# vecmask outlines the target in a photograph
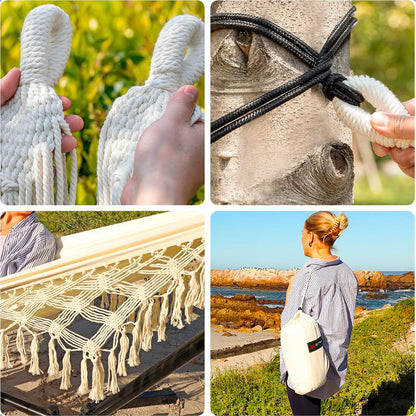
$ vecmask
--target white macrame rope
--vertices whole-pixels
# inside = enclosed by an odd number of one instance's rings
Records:
[[[354,132],[366,138],[371,141],[387,147],[397,147],[403,149],[410,147],[414,147],[414,140],[394,139],[388,138],[375,131],[370,123],[371,114],[360,108],[347,103],[335,97],[333,103],[336,113],[342,122]],[[365,99],[377,109],[375,110],[405,116],[409,116],[408,112],[396,96],[383,84],[379,81],[367,76],[362,75],[360,76],[350,76],[344,82],[361,93]]]
[[[19,86],[14,97],[1,108],[1,144],[2,148],[0,186],[2,202],[6,204],[35,204],[39,205],[50,204],[74,204],[76,195],[77,171],[76,150],[70,152],[71,165],[69,193],[68,192],[66,158],[61,151],[62,134],[71,135],[70,129],[64,118],[62,102],[53,89],[62,75],[70,54],[72,38],[72,29],[68,15],[58,7],[53,5],[43,5],[34,9],[26,16],[21,34],[21,59],[20,63],[21,77]]]
[[[125,184],[132,174],[135,150],[138,142],[142,134],[147,127],[162,116],[170,98],[181,86],[195,83],[202,76],[204,69],[204,25],[198,18],[188,15],[181,15],[173,18],[165,25],[160,33],[154,49],[149,77],[144,86],[131,88],[125,95],[116,99],[106,119],[100,135],[97,157],[97,204],[120,204],[121,195]],[[200,120],[205,120],[201,109],[197,106],[190,120],[191,125]]]

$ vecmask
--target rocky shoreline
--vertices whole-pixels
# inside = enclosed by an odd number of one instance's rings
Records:
[[[280,307],[272,308],[265,306],[266,301],[256,299],[255,296],[245,295],[237,295],[229,298],[219,295],[211,296],[211,325],[221,325],[226,328],[235,329],[249,329],[256,328],[259,330],[269,329],[278,330],[280,327],[280,317],[282,310]],[[284,305],[284,301],[270,301],[270,303]]]
[[[257,299],[254,295],[236,295],[230,298],[217,294],[211,297],[211,325],[219,326],[225,330],[229,329],[241,331],[256,331],[271,330],[276,332],[280,331],[280,317],[285,301]],[[211,270],[211,286],[217,286],[250,289],[286,290],[290,279],[297,273],[296,269],[285,271],[280,271],[273,269],[250,269],[230,270]],[[355,274],[359,283],[360,290],[370,292],[366,295],[366,299],[377,299],[386,298],[384,291],[414,289],[414,273],[410,272],[399,275],[385,275],[378,271],[356,271]],[[364,307],[358,306],[356,312],[364,311]],[[273,304],[277,307],[268,307]]]
[[[233,270],[227,269],[222,270],[214,269],[211,270],[211,286],[234,287],[256,289],[281,290],[286,290],[288,286],[290,279],[297,273],[298,269],[286,270],[247,268]],[[354,272],[356,276],[361,290],[373,290],[371,291],[385,290],[390,291],[408,289],[414,289],[415,280],[414,279],[414,272],[411,271],[403,274],[395,275],[385,275],[379,271],[360,270]]]

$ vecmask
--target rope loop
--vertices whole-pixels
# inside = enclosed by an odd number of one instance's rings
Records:
[[[344,124],[355,132],[365,137],[369,140],[387,147],[396,147],[404,149],[410,147],[414,147],[414,140],[396,139],[386,138],[373,129],[370,123],[371,114],[359,107],[354,106],[338,98],[334,98],[333,103],[335,111]],[[375,79],[365,75],[359,76],[350,76],[344,82],[344,84],[359,91],[364,97],[376,110],[404,116],[409,116],[408,112],[398,98],[382,83]]]
[[[192,15],[180,15],[169,20],[162,29],[156,42],[151,62],[151,70],[146,84],[150,83],[156,87],[161,87],[172,92],[176,91],[180,85],[194,84],[202,76],[204,69],[204,26],[201,20]]]
[[[21,75],[21,85],[35,81],[46,84],[53,87],[57,84],[63,73],[70,54],[72,39],[72,29],[69,17],[63,10],[58,7],[51,4],[47,4],[35,8],[26,16],[21,34],[21,59],[20,63]]]

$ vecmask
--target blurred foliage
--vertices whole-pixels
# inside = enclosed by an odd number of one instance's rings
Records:
[[[384,173],[380,173],[380,179],[383,191],[380,193],[376,193],[371,190],[367,180],[364,176],[357,177],[354,182],[354,203],[357,205],[376,204],[387,205],[407,205],[412,203],[414,199],[414,179],[402,174],[392,175],[388,175]]]
[[[353,1],[357,9],[356,16],[359,22],[352,31],[351,40],[351,68],[356,75],[366,74],[379,80],[388,86],[398,97],[402,102],[414,98],[414,65],[415,61],[414,46],[414,4],[410,1]]]
[[[414,68],[415,64],[414,35],[414,4],[410,1],[352,1],[357,9],[356,15],[358,22],[351,34],[351,68],[356,75],[365,74],[381,81],[395,93],[402,102],[414,98]],[[355,204],[410,204],[414,198],[414,181],[409,179],[402,174],[398,174],[393,177],[382,175],[383,191],[378,194],[374,194],[370,191],[365,178],[356,178],[354,192]],[[390,158],[390,155],[383,158],[375,157],[378,164]],[[373,111],[370,106],[364,106],[369,111]]]
[[[133,211],[63,211],[37,211],[37,219],[46,226],[55,237],[68,235],[102,227],[140,218],[156,214],[158,212],[143,211],[141,212]]]
[[[202,2],[194,1],[63,1],[53,2],[31,1],[6,1],[1,4],[1,76],[3,76],[14,66],[19,67],[20,57],[20,45],[18,41],[25,16],[34,8],[43,4],[54,3],[64,10],[70,17],[73,30],[72,50],[64,74],[56,88],[57,93],[71,98],[72,106],[68,113],[80,115],[86,124],[81,132],[74,133],[78,140],[79,183],[77,189],[77,204],[96,204],[96,155],[100,130],[107,114],[116,98],[126,93],[130,87],[144,84],[148,77],[153,49],[159,33],[166,22],[174,16],[182,14],[191,14],[202,19],[204,15],[204,7]],[[198,105],[204,108],[204,77],[196,85],[199,91]],[[203,187],[192,200],[193,204],[201,203],[204,198]]]

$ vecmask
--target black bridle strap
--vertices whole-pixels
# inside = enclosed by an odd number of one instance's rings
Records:
[[[331,74],[332,58],[343,44],[350,34],[357,21],[353,16],[356,10],[353,6],[334,29],[330,35],[319,53],[304,42],[284,29],[265,19],[249,15],[233,13],[223,13],[212,16],[211,21],[211,31],[222,29],[248,30],[264,36],[288,50],[309,66],[310,70],[288,83],[262,95],[249,103],[227,114],[211,123],[211,143],[213,143],[228,133],[275,108],[304,92],[318,83],[322,83],[325,96],[331,101],[335,96],[351,104],[359,106],[364,100],[361,94],[348,86],[344,83],[345,77],[340,74]]]

